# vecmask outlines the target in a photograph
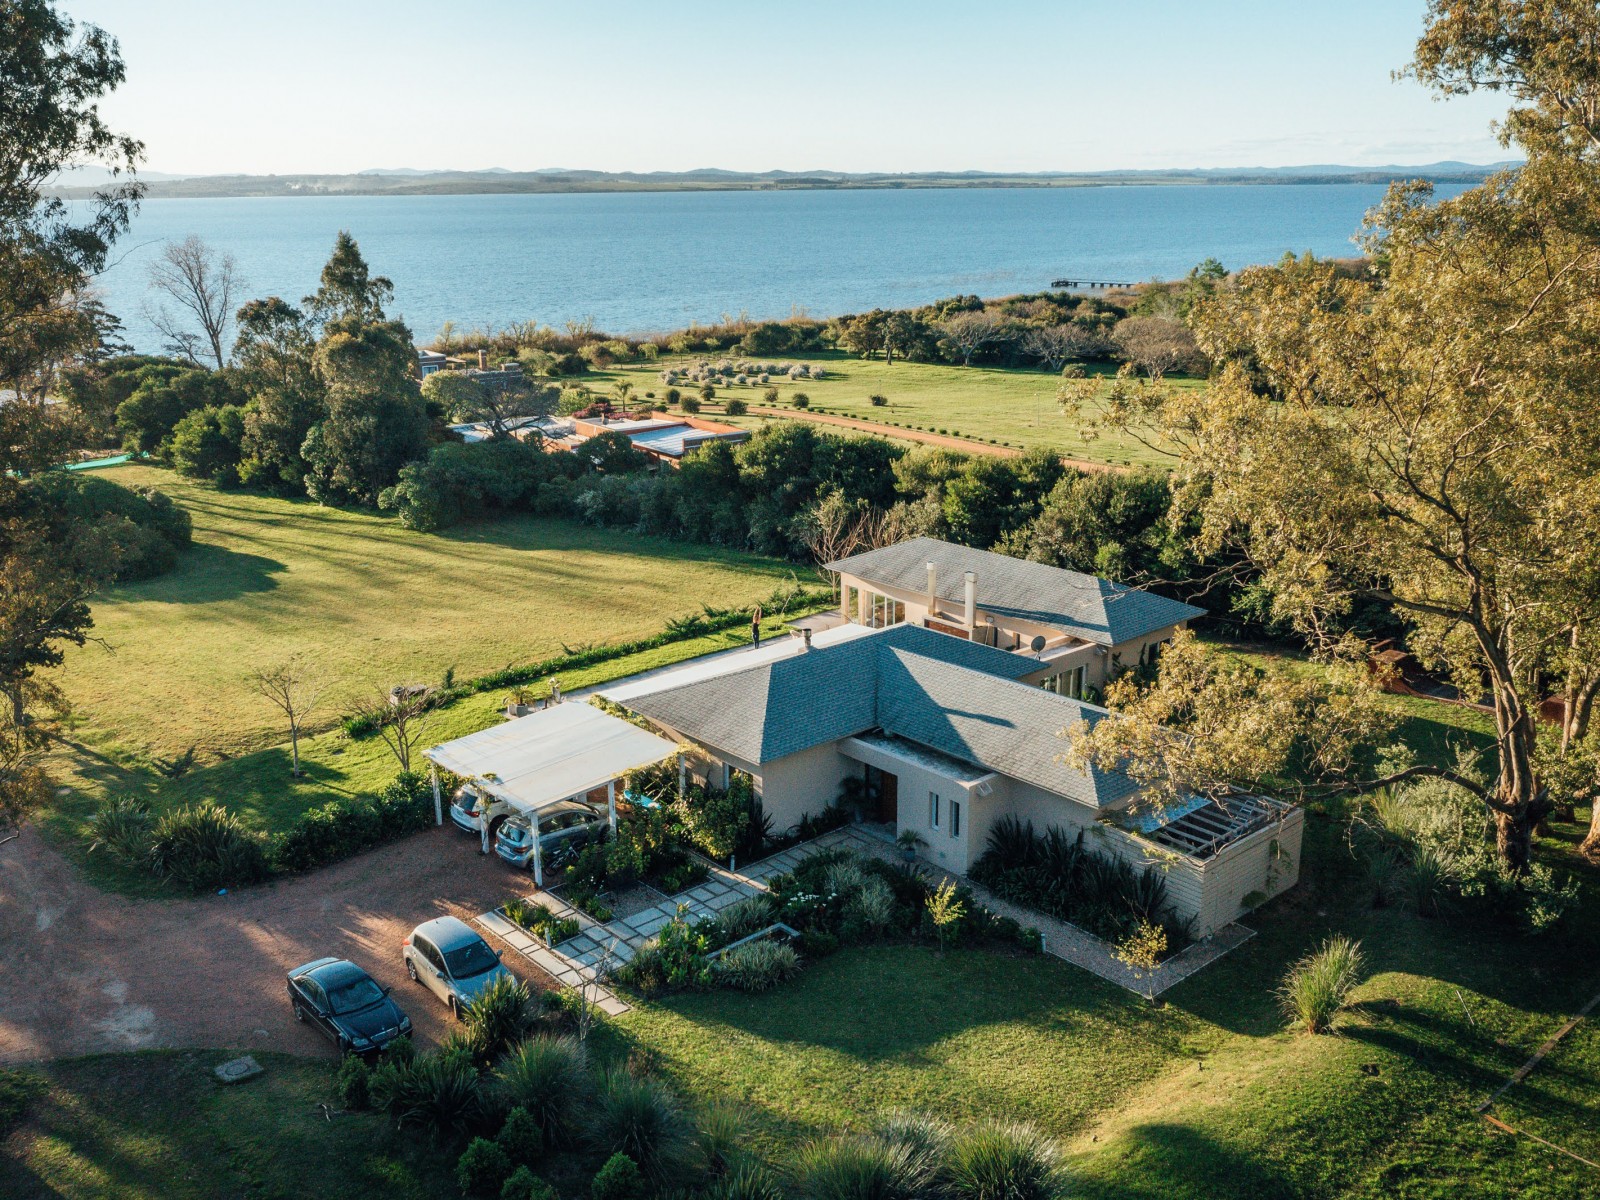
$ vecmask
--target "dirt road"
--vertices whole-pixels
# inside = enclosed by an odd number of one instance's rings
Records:
[[[439,915],[473,916],[531,888],[528,877],[477,853],[476,842],[448,824],[319,872],[223,896],[140,901],[100,892],[33,829],[0,848],[0,1065],[101,1051],[164,1047],[236,1047],[333,1056],[331,1043],[293,1020],[285,996],[285,970],[325,954],[351,959],[389,987],[414,1022],[419,1042],[435,1042],[448,1030],[448,1017],[437,999],[408,979],[401,960],[401,938],[419,922]],[[507,966],[532,982],[548,984],[519,956],[506,953]]]

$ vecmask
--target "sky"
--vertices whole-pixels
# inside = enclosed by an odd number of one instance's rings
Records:
[[[378,168],[530,170],[549,167],[613,170],[1076,171],[1162,168],[1499,161],[1507,156],[1489,130],[1505,103],[1489,95],[1438,101],[1417,84],[1390,78],[1409,58],[1423,21],[1424,0],[800,0],[610,0],[580,4],[521,0],[59,0],[68,16],[100,25],[120,39],[129,79],[102,107],[116,127],[145,141],[148,171],[178,173],[343,173]]]

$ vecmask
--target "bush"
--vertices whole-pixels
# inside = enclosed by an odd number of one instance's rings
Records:
[[[726,401],[724,407],[726,414],[730,416],[741,416],[747,414],[748,408],[746,402],[742,399],[733,398]]]
[[[790,402],[792,406],[798,409],[805,409],[809,408],[810,402],[809,396],[803,392],[797,392],[792,394]]]
[[[492,1057],[537,1032],[540,1022],[540,1002],[521,980],[509,975],[502,975],[473,999],[464,1010],[463,1018],[484,1057]]]
[[[336,1080],[336,1085],[341,1105],[347,1110],[362,1111],[370,1107],[370,1071],[365,1061],[360,1056],[350,1055],[342,1061]]]
[[[1023,1124],[990,1121],[954,1135],[945,1163],[945,1191],[950,1200],[1056,1200],[1065,1193],[1065,1178],[1056,1146],[1038,1130]]]
[[[773,923],[773,899],[770,893],[757,893],[740,900],[723,909],[716,919],[725,944],[761,931]]]
[[[681,399],[680,403],[682,412],[690,415],[700,413],[702,406],[702,401],[694,396],[686,396]]]
[[[499,1200],[557,1200],[557,1194],[549,1184],[536,1176],[527,1166],[519,1166],[510,1175],[502,1187]]]
[[[590,1133],[598,1151],[625,1154],[657,1183],[670,1176],[685,1159],[689,1148],[690,1127],[675,1096],[658,1080],[637,1077],[617,1068],[606,1074]]]
[[[122,581],[152,578],[170,572],[177,564],[178,556],[192,544],[192,522],[189,512],[155,489],[135,490],[89,473],[47,470],[29,479],[24,495],[53,515],[77,528],[115,522],[118,551],[116,579]]]
[[[194,892],[263,881],[270,873],[264,840],[248,829],[232,813],[208,800],[196,806],[175,809],[158,817],[151,830],[148,861],[152,872],[160,878],[173,880]]]
[[[720,1177],[732,1171],[745,1160],[748,1132],[744,1118],[738,1108],[732,1104],[716,1103],[703,1110],[694,1123],[693,1143],[697,1168],[709,1177]]]
[[[612,976],[614,981],[645,999],[653,998],[664,993],[668,987],[665,960],[659,946],[653,943],[648,943],[637,951],[629,961],[616,969]]]
[[[723,955],[716,963],[715,976],[720,985],[748,992],[766,991],[794,977],[800,970],[800,956],[793,946],[767,939],[745,944]]]
[[[127,864],[142,864],[147,861],[153,819],[148,804],[134,797],[123,796],[112,799],[100,807],[88,821],[89,848],[91,852],[103,849]]]
[[[505,1057],[495,1072],[500,1093],[511,1106],[525,1109],[541,1131],[545,1146],[570,1144],[579,1127],[581,1117],[592,1087],[585,1050],[576,1039],[566,1036],[539,1036],[524,1041]]]
[[[922,1194],[929,1182],[907,1148],[872,1136],[830,1138],[810,1143],[802,1148],[796,1159],[794,1171],[800,1194],[808,1200],[913,1200]]]
[[[431,786],[426,778],[414,772],[397,774],[377,797],[349,797],[335,800],[301,814],[292,825],[274,838],[271,848],[272,863],[278,871],[299,872],[334,863],[432,825]]]
[[[458,1135],[471,1126],[481,1113],[477,1071],[462,1055],[435,1054],[417,1056],[408,1063],[395,1059],[383,1063],[371,1076],[370,1089],[373,1102],[388,1113],[396,1125],[420,1127],[445,1136]]]
[[[707,1200],[787,1200],[785,1191],[776,1178],[766,1169],[758,1164],[745,1163],[730,1171],[713,1185],[706,1193]]]
[[[530,1167],[542,1157],[544,1140],[542,1131],[537,1121],[526,1108],[517,1105],[509,1111],[496,1140],[514,1164]]]
[[[464,1194],[471,1196],[498,1196],[513,1170],[513,1166],[505,1151],[496,1143],[480,1136],[472,1140],[457,1162],[456,1173],[457,1182]]]
[[[703,401],[709,401],[715,398],[716,393],[715,388],[711,383],[706,383],[700,388],[699,392],[700,396]]]
[[[1282,1009],[1291,1022],[1314,1034],[1326,1032],[1331,1026],[1334,1017],[1347,1003],[1350,995],[1360,982],[1364,964],[1359,942],[1344,936],[1334,936],[1325,941],[1322,946],[1293,965],[1286,975],[1278,993]]]
[[[873,394],[869,396],[869,404],[874,407],[885,407],[889,404],[886,396],[881,394]]]
[[[619,1152],[612,1155],[594,1176],[590,1188],[592,1200],[642,1200],[646,1190],[643,1176],[635,1162],[624,1153]]]
[[[767,387],[763,393],[763,402],[769,405],[776,405],[779,399],[779,389],[775,387]]]

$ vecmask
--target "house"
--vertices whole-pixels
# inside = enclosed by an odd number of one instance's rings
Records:
[[[857,624],[762,653],[746,665],[718,672],[690,671],[614,698],[676,740],[692,743],[695,775],[723,787],[737,771],[748,775],[775,829],[783,830],[832,803],[850,779],[860,780],[871,807],[864,818],[899,833],[912,829],[925,841],[924,857],[953,872],[964,875],[984,851],[989,830],[1005,815],[1083,835],[1091,849],[1164,871],[1171,901],[1181,917],[1193,918],[1196,937],[1209,936],[1260,901],[1296,883],[1303,815],[1296,807],[1265,797],[1195,798],[1165,810],[1142,800],[1138,786],[1122,772],[1074,768],[1063,762],[1063,731],[1077,722],[1118,719],[1103,709],[1040,684],[1054,665],[1032,651],[1017,653],[901,619],[876,629]],[[1187,619],[1165,607],[1133,625],[1148,625],[1159,616]],[[1101,600],[1072,612],[1087,621]],[[1030,621],[1063,613],[1030,611]]]
[[[646,455],[655,467],[663,464],[678,465],[687,453],[714,440],[735,443],[747,441],[751,435],[748,430],[691,417],[626,419],[596,417],[574,419],[572,434],[557,443],[559,448],[575,449],[590,438],[606,432],[617,432],[626,435],[634,447]]]
[[[1084,574],[922,536],[832,562],[826,568],[839,575],[842,613],[847,620],[876,628],[907,622],[999,649],[1030,653],[1038,663],[1037,681],[1051,690],[1074,699],[1097,696],[1105,681],[1119,670],[1152,661],[1162,645],[1204,611],[1195,606]]]

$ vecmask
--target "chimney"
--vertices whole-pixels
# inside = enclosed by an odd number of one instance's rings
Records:
[[[813,630],[809,627],[803,627],[801,631],[802,637],[802,653],[810,651],[812,646],[812,636]]]
[[[975,572],[969,571],[964,573],[964,602],[965,606],[964,617],[964,623],[969,630],[974,629],[976,622],[976,608],[977,576]]]
[[[928,616],[933,616],[937,601],[937,572],[936,565],[930,561],[927,565],[927,598]]]
[[[488,355],[486,349],[479,349],[477,353],[478,359],[478,370],[488,370]]]

